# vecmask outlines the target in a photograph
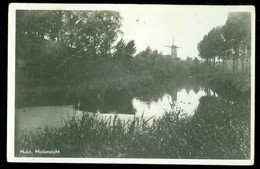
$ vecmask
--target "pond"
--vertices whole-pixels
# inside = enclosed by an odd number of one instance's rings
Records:
[[[153,118],[160,118],[166,111],[170,111],[172,107],[171,107],[170,103],[172,103],[182,110],[182,113],[188,116],[194,115],[195,110],[199,105],[201,97],[211,95],[217,97],[217,94],[213,92],[213,90],[203,87],[197,84],[188,83],[184,83],[185,85],[176,86],[176,84],[161,88],[160,85],[156,90],[150,91],[145,94],[139,94],[141,93],[130,95],[117,93],[101,96],[97,94],[97,97],[81,97],[75,105],[71,104],[57,105],[39,105],[27,106],[16,108],[16,130],[19,131],[41,129],[45,126],[54,127],[58,127],[62,124],[62,120],[67,119],[71,116],[75,115],[80,117],[84,113],[98,113],[100,118],[106,118],[113,117],[117,114],[120,119],[125,120],[131,120],[135,117],[142,117],[146,119]]]

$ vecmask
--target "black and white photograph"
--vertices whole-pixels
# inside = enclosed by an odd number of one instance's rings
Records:
[[[255,46],[255,8],[251,6],[176,5],[96,4],[13,4],[9,5],[8,44],[8,111],[7,156],[9,162],[51,162],[74,163],[109,163],[144,164],[173,164],[254,165],[254,136]]]

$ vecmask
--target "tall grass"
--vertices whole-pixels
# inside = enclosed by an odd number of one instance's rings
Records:
[[[227,109],[224,101],[219,101],[220,107],[208,107],[204,109],[199,107],[195,115],[191,117],[184,116],[180,109],[173,109],[167,112],[161,117],[156,119],[154,118],[146,119],[142,116],[128,121],[121,120],[117,115],[106,119],[100,118],[98,114],[93,114],[85,113],[80,117],[72,116],[67,120],[63,120],[61,127],[55,128],[49,128],[46,126],[42,131],[27,132],[20,134],[16,141],[16,156],[24,156],[18,153],[20,149],[32,149],[30,150],[40,149],[49,150],[56,149],[60,150],[60,154],[56,154],[55,157],[81,157],[104,158],[178,158],[225,159],[248,159],[250,152],[250,123],[242,118],[236,106],[231,106]],[[26,156],[41,156],[36,154]],[[49,155],[40,155],[43,156],[51,156]]]

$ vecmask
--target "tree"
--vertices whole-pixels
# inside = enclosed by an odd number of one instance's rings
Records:
[[[158,56],[158,52],[156,51],[152,51],[152,50],[149,45],[145,50],[141,51],[137,54],[136,55],[133,60],[134,69],[134,73],[137,75],[142,74],[149,75],[147,74],[152,74],[155,65],[156,57]]]
[[[121,39],[116,45],[114,48],[115,48],[115,53],[114,51],[113,58],[118,62],[116,63],[120,63],[123,68],[128,72],[131,70],[131,63],[133,56],[136,51],[136,49],[135,44],[133,39],[126,44],[123,39]]]
[[[37,79],[38,82],[43,81],[47,81],[46,78],[53,78],[49,75],[52,75],[55,68],[59,62],[74,52],[72,48],[68,47],[63,43],[59,41],[59,35],[61,31],[63,23],[62,19],[64,11],[48,10],[39,10],[35,11],[27,10],[17,10],[16,13],[17,17],[16,18],[16,62],[23,63],[23,66],[19,68],[19,73],[26,77],[25,81],[29,79]]]
[[[72,67],[77,69],[81,68],[80,74],[86,74],[85,70],[92,66],[92,71],[87,71],[94,76],[96,71],[105,68],[100,64],[105,64],[108,58],[112,56],[112,51],[114,43],[120,33],[121,19],[119,12],[107,11],[61,11],[63,10],[55,11],[51,10],[37,11],[33,11],[17,10],[16,31],[16,47],[22,50],[17,50],[17,55],[18,59],[22,55],[27,56],[26,60],[37,60],[38,66],[42,66],[51,71],[64,72],[66,66]],[[48,60],[49,62],[56,64],[54,68],[44,64],[43,60]],[[70,64],[64,64],[72,61],[70,60],[76,60],[81,66]],[[62,55],[57,62],[53,62],[50,58],[56,59],[56,56]],[[77,75],[76,71],[70,71]],[[100,65],[100,69],[95,68]],[[81,80],[84,78],[81,75]]]
[[[128,58],[132,58],[136,51],[135,43],[134,40],[132,40],[128,42],[125,48],[126,57]]]
[[[192,64],[190,64],[190,72],[193,74],[197,74],[201,73],[202,67],[201,69],[200,60],[196,57],[192,60]]]
[[[200,63],[199,59],[196,57],[195,57],[192,62],[193,62],[194,65],[199,65]]]
[[[117,43],[114,48],[115,50],[114,55],[113,53],[113,57],[117,60],[119,60],[119,58],[123,57],[125,54],[125,49],[126,45],[123,39],[120,39]]]
[[[209,61],[211,56],[210,54],[210,50],[209,48],[210,44],[209,43],[209,39],[208,35],[206,35],[202,38],[204,39],[202,40],[198,43],[197,48],[199,52],[199,56],[203,59],[205,59],[207,64],[209,65]]]
[[[222,32],[222,27],[215,27],[206,35],[204,37],[202,41],[198,44],[198,48],[200,56],[205,59],[206,59],[208,64],[211,59],[213,59],[213,63],[215,63],[215,58],[218,57],[223,59],[225,54],[225,44]]]
[[[97,64],[103,62],[101,63],[107,62],[107,58],[111,56],[113,45],[117,38],[119,33],[121,33],[120,29],[121,23],[121,17],[118,12],[110,11],[70,11],[67,15],[69,18],[66,31],[64,34],[64,39],[65,43],[74,48],[80,50],[84,48],[84,54],[82,59],[93,60],[93,74],[95,77],[96,68]]]
[[[19,38],[23,38],[22,36],[33,39],[34,40],[39,40],[46,39],[54,41],[57,40],[58,34],[61,28],[62,22],[62,11],[33,11],[18,10],[16,14],[16,36],[19,40]]]
[[[66,43],[70,46],[80,49],[85,46],[88,51],[92,48],[96,51],[96,54],[101,54],[105,55],[111,48],[113,42],[117,39],[118,33],[121,33],[120,29],[121,23],[121,17],[118,12],[110,11],[70,11],[67,15],[69,18],[66,31],[64,34],[64,38],[66,39]]]
[[[223,27],[223,32],[225,40],[226,40],[230,47],[234,52],[235,53],[231,56],[233,61],[233,72],[238,72],[238,62],[239,58],[241,58],[242,64],[242,69],[244,69],[244,65],[245,55],[241,57],[241,53],[242,47],[243,49],[248,51],[249,50],[251,33],[251,27],[250,13],[246,12],[233,12],[228,14],[228,18],[225,25]]]

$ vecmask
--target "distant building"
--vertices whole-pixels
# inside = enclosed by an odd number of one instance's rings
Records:
[[[164,46],[167,47],[171,48],[171,57],[174,59],[179,59],[177,55],[177,48],[180,48],[174,44],[174,39],[173,37],[172,45],[170,46]]]

